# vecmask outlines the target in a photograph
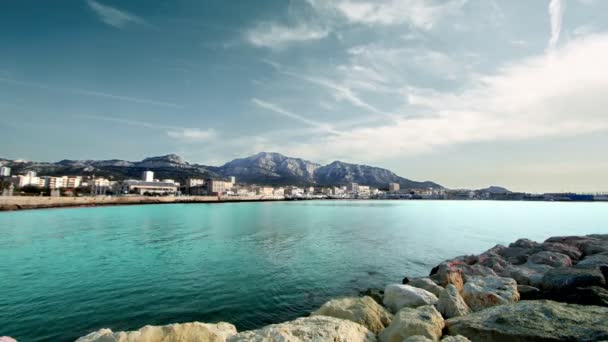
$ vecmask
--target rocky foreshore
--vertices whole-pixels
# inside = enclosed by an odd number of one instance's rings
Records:
[[[464,255],[443,262],[432,269],[428,277],[416,278],[404,278],[401,284],[390,284],[383,290],[370,289],[362,296],[331,300],[306,317],[283,323],[270,325],[257,330],[238,332],[234,325],[228,323],[206,324],[197,322],[162,326],[147,326],[137,331],[119,332],[103,329],[80,338],[76,342],[103,342],[270,341],[341,341],[345,342],[372,341],[392,342],[405,341],[595,341],[608,340],[608,234],[600,235],[553,237],[542,243],[521,239],[507,246],[498,245],[478,255]]]

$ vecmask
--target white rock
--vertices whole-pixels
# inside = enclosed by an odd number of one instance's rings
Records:
[[[395,312],[399,311],[402,307],[416,307],[426,305],[432,305],[439,301],[437,297],[429,291],[408,285],[394,284],[390,284],[385,289],[383,303],[390,311]]]
[[[376,342],[375,334],[365,327],[359,324],[346,320],[325,316],[312,316],[297,319],[293,321],[277,324],[267,326],[261,329],[242,332],[233,336],[228,339],[229,342],[245,341],[260,342],[302,342],[306,341],[315,342],[323,342],[327,341],[338,342]]]
[[[462,297],[469,307],[474,311],[479,311],[493,306],[513,303],[519,301],[520,296],[517,290],[517,285],[516,281],[510,278],[489,276],[487,277],[469,277],[463,288]]]
[[[321,315],[344,319],[363,325],[376,334],[390,324],[392,316],[389,312],[370,297],[365,296],[363,297],[354,297],[331,300],[326,303],[319,309],[311,314],[312,316]]]
[[[445,319],[466,315],[472,312],[454,285],[448,284],[442,294],[439,297],[436,307]]]
[[[385,342],[400,342],[409,337],[419,335],[430,339],[437,342],[441,337],[444,326],[444,321],[440,313],[432,306],[429,305],[414,309],[405,307],[398,312],[393,319],[392,323],[384,330],[380,333],[380,341]]]
[[[441,339],[443,340],[440,341],[445,342],[471,342],[468,338],[461,335],[457,335],[455,336],[447,336]]]
[[[237,333],[235,326],[231,324],[227,323],[208,324],[196,322],[191,323],[173,324],[162,326],[146,326],[136,331],[124,332],[113,332],[109,329],[102,329],[80,338],[75,342],[188,342],[192,341],[201,342],[225,342],[227,338]]]
[[[429,278],[415,278],[406,284],[412,286],[426,290],[432,293],[436,296],[439,297],[444,290],[444,288],[438,285],[433,281]]]

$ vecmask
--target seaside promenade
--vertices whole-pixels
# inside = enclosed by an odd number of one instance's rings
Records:
[[[166,196],[162,197],[142,196],[119,196],[55,197],[33,196],[0,196],[0,211],[4,211],[29,209],[93,206],[126,205],[152,204],[175,203],[211,203],[234,202],[263,201],[271,201],[284,200],[284,197],[278,196],[256,195],[258,196]]]

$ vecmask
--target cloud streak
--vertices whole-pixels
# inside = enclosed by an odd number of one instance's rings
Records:
[[[126,11],[122,10],[106,5],[100,3],[94,0],[88,0],[87,3],[90,8],[94,11],[101,21],[110,26],[121,29],[125,27],[130,24],[145,24],[145,21],[141,18]]]
[[[320,40],[326,38],[329,34],[329,30],[325,28],[317,27],[313,25],[305,23],[300,23],[292,27],[282,25],[275,23],[261,23],[249,30],[245,34],[245,38],[247,42],[254,46],[275,49],[280,49],[290,44]]]
[[[122,101],[157,106],[175,108],[183,108],[183,106],[179,104],[168,102],[160,101],[144,98],[133,97],[118,95],[102,92],[83,89],[53,86],[35,82],[22,81],[0,77],[0,82],[8,83],[17,85],[37,88],[46,90],[64,92],[82,95],[92,96]]]
[[[341,133],[333,129],[330,125],[322,123],[317,122],[304,117],[287,110],[274,103],[269,102],[261,100],[256,98],[252,98],[251,101],[253,104],[263,109],[269,110],[275,113],[289,118],[306,124],[320,129],[328,133],[337,134]]]
[[[549,48],[550,50],[554,49],[557,44],[558,43],[561,31],[563,14],[563,5],[561,0],[551,0],[548,9],[550,17],[551,32],[551,36],[549,42]]]

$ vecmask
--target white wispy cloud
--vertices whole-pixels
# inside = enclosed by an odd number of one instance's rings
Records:
[[[287,26],[271,22],[268,22],[259,24],[245,33],[245,40],[254,46],[275,49],[280,49],[290,44],[309,41],[314,41],[326,38],[329,34],[329,29],[315,26],[309,23],[302,22],[292,26]]]
[[[82,95],[92,96],[110,99],[135,103],[158,106],[176,108],[183,108],[182,105],[170,102],[160,101],[145,98],[133,97],[118,95],[102,92],[83,89],[55,86],[34,82],[23,81],[0,77],[0,82],[8,83],[23,86],[31,87],[53,91],[65,92]]]
[[[123,28],[129,24],[144,24],[145,22],[142,18],[123,10],[118,9],[107,5],[102,4],[94,0],[87,0],[87,3],[89,6],[105,24],[109,25],[116,28]]]
[[[215,139],[218,134],[213,128],[203,129],[192,127],[182,127],[171,125],[127,118],[102,115],[79,115],[78,118],[90,119],[110,122],[133,126],[149,129],[165,131],[167,136],[181,142],[193,143],[200,142],[206,142]]]
[[[549,49],[554,49],[559,40],[560,35],[561,31],[563,14],[563,5],[561,0],[551,0],[548,9],[550,17],[551,31],[551,36],[549,42]]]
[[[498,141],[521,141],[546,137],[567,137],[608,131],[608,117],[603,109],[608,108],[608,98],[604,94],[608,86],[608,34],[577,38],[549,53],[523,59],[504,66],[494,73],[477,76],[460,92],[445,92],[429,89],[408,88],[408,104],[430,115],[412,119],[403,118],[374,127],[361,127],[352,129],[344,134],[316,139],[309,144],[295,144],[285,147],[285,152],[310,158],[348,158],[353,155],[362,160],[375,160],[430,152],[443,147],[467,143]]]
[[[251,98],[252,103],[261,108],[271,111],[275,113],[309,125],[318,128],[323,131],[334,134],[339,134],[341,133],[333,129],[331,125],[326,124],[315,121],[294,113],[290,111],[283,108],[277,104],[255,98]]]
[[[311,5],[320,12],[326,15],[338,14],[346,18],[349,22],[370,25],[384,25],[407,24],[415,28],[425,30],[430,30],[443,18],[460,10],[460,9],[468,0],[450,0],[439,4],[429,0],[317,0],[307,0]]]
[[[217,137],[217,133],[214,129],[210,129],[188,128],[183,128],[179,129],[174,129],[167,131],[167,136],[186,142],[204,142],[212,140]]]

